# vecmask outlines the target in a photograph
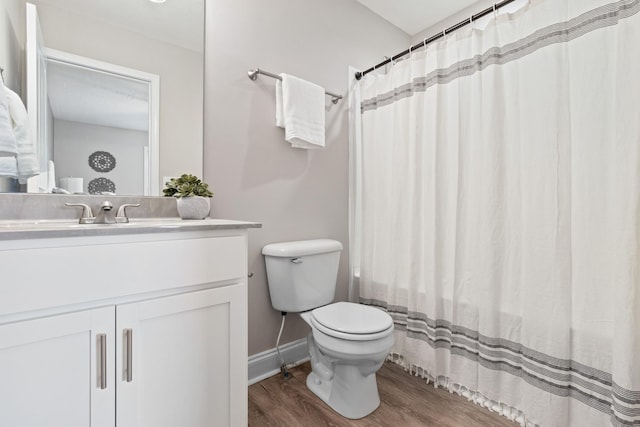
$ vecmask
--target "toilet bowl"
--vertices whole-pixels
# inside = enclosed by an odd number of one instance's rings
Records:
[[[374,308],[352,303],[340,302],[300,314],[312,329],[307,338],[311,361],[312,371],[307,378],[306,382],[309,389],[338,413],[347,418],[356,419],[364,417],[374,411],[380,403],[375,374],[381,367],[393,344],[393,325],[391,317],[386,313]],[[350,324],[338,321],[339,318],[328,317],[326,311],[338,311],[357,316],[363,321],[373,320],[367,332]],[[322,323],[318,318],[329,320],[330,324]],[[332,330],[332,326],[340,328]]]
[[[270,296],[273,308],[283,313],[290,312],[298,313],[312,329],[307,338],[312,370],[306,382],[309,389],[338,413],[347,418],[356,419],[364,417],[374,411],[380,403],[375,374],[382,365],[393,344],[393,319],[385,312],[373,307],[347,302],[332,303],[334,298],[339,261],[342,244],[334,240],[319,239],[271,244],[264,247],[262,252],[265,258]]]

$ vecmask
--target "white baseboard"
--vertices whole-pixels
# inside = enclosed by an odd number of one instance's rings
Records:
[[[275,348],[250,356],[248,360],[248,384],[251,385],[272,376],[280,373],[280,367],[281,363]],[[305,362],[310,359],[307,344],[307,339],[303,338],[280,346],[280,352],[284,359],[287,365],[296,365]]]

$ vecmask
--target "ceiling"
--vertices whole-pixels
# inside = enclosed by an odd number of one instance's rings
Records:
[[[402,30],[409,35],[413,36],[425,29],[441,21],[465,8],[477,3],[480,0],[356,0],[360,3]]]
[[[57,119],[102,126],[142,131],[148,131],[149,119],[149,84],[145,82],[117,75],[56,61],[47,61],[47,73],[48,97],[53,116]]]

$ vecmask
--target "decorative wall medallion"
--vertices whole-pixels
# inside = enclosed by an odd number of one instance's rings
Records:
[[[100,177],[92,180],[88,183],[88,190],[89,194],[100,194],[103,192],[107,192],[116,193],[116,186],[114,182],[107,178]]]
[[[116,167],[116,159],[111,153],[103,151],[96,151],[90,155],[88,161],[91,168],[95,171],[104,173],[109,172]]]

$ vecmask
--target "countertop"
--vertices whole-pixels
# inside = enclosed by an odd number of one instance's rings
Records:
[[[135,218],[128,223],[110,224],[79,224],[75,221],[63,220],[0,220],[0,241],[30,239],[74,237],[102,236],[136,234],[167,233],[214,230],[260,228],[261,223],[209,218],[202,220],[183,220],[179,218]]]

